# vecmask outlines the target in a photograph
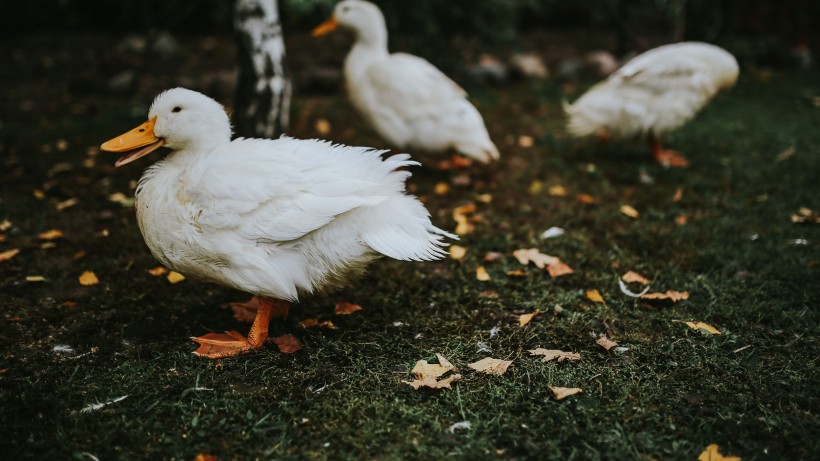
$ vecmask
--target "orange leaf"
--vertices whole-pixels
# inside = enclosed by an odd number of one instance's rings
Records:
[[[608,351],[613,347],[617,346],[618,344],[617,342],[610,340],[606,334],[603,334],[596,342],[596,343]]]
[[[310,328],[321,328],[336,329],[335,325],[331,321],[327,320],[323,321],[318,321],[320,320],[313,318],[309,318],[311,319],[306,319],[299,322],[298,326],[305,329]]]
[[[467,365],[477,371],[489,374],[502,375],[506,372],[508,368],[513,362],[489,357]]]
[[[217,457],[215,455],[199,453],[194,460],[195,461],[217,461]]]
[[[574,273],[573,269],[571,269],[568,265],[560,261],[554,264],[550,264],[546,267],[550,277],[555,278],[566,275]]]
[[[484,262],[493,262],[501,258],[503,255],[502,253],[493,251],[488,251],[485,255],[483,259]]]
[[[689,293],[687,292],[668,291],[664,293],[648,293],[641,296],[642,299],[653,300],[676,302],[681,300],[685,300],[689,298]]]
[[[622,205],[620,208],[620,212],[625,215],[632,218],[636,218],[639,216],[639,212],[636,209],[629,205]]]
[[[682,199],[684,190],[683,187],[678,187],[675,192],[672,198],[673,203],[674,202],[678,202]]]
[[[476,270],[476,279],[483,282],[491,280],[491,278],[484,267],[482,266],[478,266]]]
[[[621,276],[622,280],[629,283],[634,282],[640,283],[644,285],[649,285],[650,281],[641,275],[633,271],[629,271]]]
[[[176,284],[181,282],[185,280],[185,277],[181,274],[175,271],[170,271],[166,277],[168,281],[172,284]]]
[[[697,460],[700,461],[741,461],[741,458],[737,456],[726,456],[722,455],[719,451],[719,446],[716,444],[710,444],[699,456]]]
[[[84,271],[79,277],[79,283],[83,286],[91,286],[99,284],[99,281],[96,275],[91,271]]]
[[[302,349],[298,341],[293,335],[289,334],[284,335],[279,337],[271,338],[269,340],[276,344],[281,352],[287,354],[292,354]]]
[[[580,202],[587,204],[595,204],[597,201],[594,197],[588,194],[579,194],[576,199]]]
[[[524,314],[519,316],[519,326],[522,327],[526,325],[531,322],[533,318],[542,312],[540,309],[536,309],[533,313],[529,314]]]
[[[548,386],[553,393],[556,399],[557,400],[561,400],[572,395],[577,394],[582,392],[582,388],[571,388],[552,386]]]
[[[585,296],[590,300],[594,302],[601,303],[605,304],[605,300],[597,289],[594,289],[586,291]]]
[[[52,240],[56,239],[64,237],[63,236],[63,232],[57,229],[53,229],[48,231],[38,234],[38,238],[44,240]]]
[[[347,302],[338,302],[335,306],[335,315],[348,315],[364,309],[361,306]]]
[[[155,276],[160,276],[165,274],[168,273],[168,269],[162,266],[157,266],[147,271],[150,275]]]
[[[9,260],[16,256],[21,251],[18,249],[11,249],[13,250],[8,250],[1,253],[0,254],[0,262],[4,262]]]
[[[541,348],[536,349],[527,351],[532,355],[538,355],[543,356],[543,362],[548,362],[555,359],[560,363],[566,360],[581,360],[581,354],[579,353],[566,352],[559,350],[549,350]]]

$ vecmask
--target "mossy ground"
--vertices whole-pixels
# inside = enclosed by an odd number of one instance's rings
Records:
[[[190,281],[172,285],[145,272],[156,265],[140,237],[132,209],[107,200],[112,192],[128,193],[147,161],[114,171],[108,155],[89,156],[87,149],[141,121],[152,96],[113,97],[82,85],[95,80],[75,69],[68,83],[35,61],[17,72],[3,66],[4,97],[0,217],[13,223],[0,249],[21,248],[21,254],[0,266],[0,428],[0,451],[10,459],[191,459],[201,452],[233,459],[694,459],[710,443],[719,443],[723,452],[749,459],[810,459],[820,451],[818,405],[820,226],[789,222],[800,206],[820,209],[820,109],[811,102],[820,95],[819,72],[775,73],[765,82],[745,72],[736,88],[721,96],[694,121],[665,141],[691,158],[689,169],[667,170],[648,162],[644,145],[571,141],[562,132],[561,101],[584,89],[547,82],[470,88],[504,157],[500,163],[470,170],[471,183],[438,197],[431,192],[437,182],[451,182],[452,174],[418,167],[410,181],[414,193],[424,197],[436,224],[452,230],[451,208],[490,193],[491,203],[477,203],[481,221],[458,243],[469,249],[465,259],[418,264],[383,260],[343,292],[305,299],[286,322],[272,322],[272,334],[294,333],[305,349],[287,356],[272,348],[216,363],[193,356],[190,336],[229,329],[246,330],[221,305],[247,295]],[[384,146],[353,114],[343,94],[296,99],[294,137],[313,137],[316,118],[328,119],[333,130],[326,137],[345,143]],[[462,369],[463,379],[445,391],[414,390],[401,382],[418,359],[433,360],[441,352]],[[631,269],[651,277],[653,289],[689,291],[691,299],[672,305],[646,304],[619,294],[617,276]],[[555,279],[531,266],[523,278],[508,277],[505,272],[522,267],[510,255],[515,249],[536,247],[567,262],[577,273]],[[488,355],[515,361],[501,378],[471,372],[465,365]],[[581,352],[582,362],[542,363],[525,352],[537,346]],[[332,319],[338,330],[300,330],[297,321],[316,317]],[[344,299],[360,304],[365,310],[345,317],[331,315],[334,302]],[[700,320],[716,326],[723,334],[708,337],[674,320]],[[54,227],[66,233],[54,248],[42,249],[36,235]],[[607,332],[628,352],[605,352],[591,336]],[[560,402],[553,398],[547,386],[583,387],[583,393]],[[517,315],[539,308],[550,312],[519,329]],[[566,236],[542,242],[537,236],[551,225],[566,228]],[[83,288],[76,279],[84,270],[94,270],[102,284]],[[126,399],[97,411],[79,413],[84,406],[127,395]],[[582,293],[593,288],[602,292],[607,304],[591,303]],[[477,282],[474,269],[485,264],[493,280]],[[472,429],[452,434],[446,428],[467,419]],[[642,213],[636,220],[618,212],[625,203]],[[481,262],[488,250],[506,254],[499,262]],[[76,197],[80,203],[59,213],[56,203]],[[562,184],[566,197],[549,196],[547,187]],[[793,157],[777,163],[777,153],[795,147]],[[520,134],[534,137],[533,147],[519,147]],[[25,283],[26,275],[45,275],[46,283]],[[582,192],[598,201],[588,206],[575,199]],[[71,345],[75,353],[54,353],[56,344]],[[478,352],[477,342],[487,343],[493,353]],[[684,188],[681,201],[671,200],[677,188]],[[565,310],[555,317],[550,311],[557,303]],[[640,181],[642,173],[655,179],[653,185]],[[21,111],[29,98],[35,109]]]

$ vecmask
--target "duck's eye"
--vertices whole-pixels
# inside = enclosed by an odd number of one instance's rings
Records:
[[[172,112],[177,113],[182,111],[182,108],[179,106],[177,106],[172,109]]]

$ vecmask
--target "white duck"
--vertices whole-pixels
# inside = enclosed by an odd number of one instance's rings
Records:
[[[736,82],[739,71],[737,62],[731,54],[719,47],[705,43],[686,42],[662,46],[648,51],[636,57],[606,79],[594,86],[573,104],[564,106],[569,117],[568,130],[574,136],[598,135],[604,138],[611,137],[623,139],[638,137],[648,137],[652,156],[660,163],[667,166],[688,166],[688,161],[676,152],[661,148],[660,136],[680,127],[696,115],[719,91],[729,88]]]
[[[345,60],[344,69],[348,92],[353,104],[387,141],[401,148],[416,148],[432,152],[444,152],[451,149],[484,163],[500,158],[499,153],[489,136],[483,120],[476,108],[466,98],[466,92],[429,62],[419,57],[403,53],[389,54],[387,44],[387,31],[383,15],[376,5],[362,0],[346,0],[337,4],[332,17],[313,30],[313,36],[323,35],[340,27],[351,30],[356,35],[356,41]]]
[[[195,354],[211,358],[234,356],[264,345],[271,314],[287,314],[289,304],[301,295],[337,287],[363,271],[366,265],[381,255],[403,260],[434,260],[445,255],[443,237],[454,237],[431,224],[427,210],[415,197],[404,194],[404,183],[410,173],[399,168],[417,164],[406,153],[382,158],[384,151],[336,145],[318,140],[277,139],[231,139],[231,125],[222,105],[204,95],[181,87],[161,93],[151,106],[146,123],[102,145],[102,150],[113,152],[134,151],[117,160],[116,166],[125,165],[164,145],[174,152],[147,169],[136,190],[136,213],[141,232],[153,255],[164,265],[191,278],[212,282],[258,295],[259,305],[248,339],[235,331],[192,338],[201,345]]]

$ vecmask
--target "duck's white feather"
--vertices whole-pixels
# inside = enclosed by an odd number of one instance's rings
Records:
[[[451,235],[432,225],[426,210],[416,198],[404,194],[404,182],[411,173],[399,169],[416,164],[405,153],[382,159],[383,152],[366,148],[342,146],[316,140],[300,140],[284,137],[278,140],[242,139],[218,144],[212,147],[180,150],[150,167],[139,182],[136,205],[139,225],[149,248],[163,264],[190,277],[203,279],[259,295],[293,301],[300,295],[339,286],[381,254],[402,260],[433,260],[445,255],[443,238]]]
[[[738,77],[738,66],[734,56],[715,45],[695,42],[687,42],[662,46],[648,51],[633,59],[605,80],[593,87],[573,104],[564,107],[569,116],[568,131],[575,136],[584,136],[602,132],[616,138],[626,138],[645,135],[651,133],[658,135],[677,129],[688,121],[720,91],[733,85]]]
[[[477,109],[467,100],[465,91],[433,65],[420,57],[404,53],[387,53],[387,33],[381,13],[374,4],[358,0],[348,0],[337,5],[335,15],[340,24],[355,31],[358,39],[345,61],[345,78],[352,103],[384,138],[396,146],[439,152],[454,149],[484,163],[499,157],[498,149],[491,141],[483,120]]]

